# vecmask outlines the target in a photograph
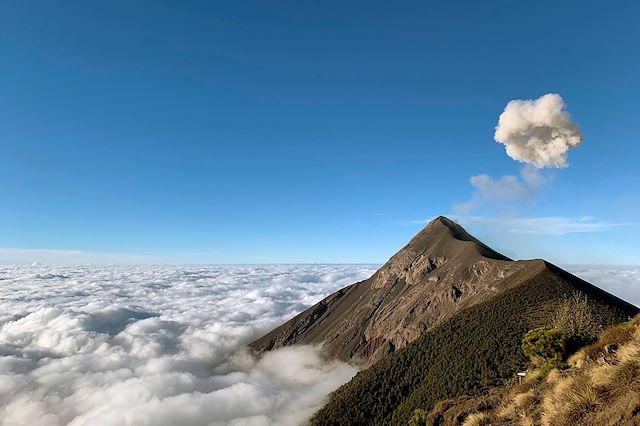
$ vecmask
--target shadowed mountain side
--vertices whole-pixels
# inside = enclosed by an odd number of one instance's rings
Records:
[[[450,318],[457,312],[488,300],[506,290],[524,284],[530,276],[548,268],[557,282],[571,281],[602,298],[612,298],[610,303],[626,303],[556,267],[546,264],[543,260],[513,261],[488,247],[470,235],[459,225],[444,217],[439,217],[432,221],[370,278],[339,290],[250,345],[255,350],[264,351],[294,344],[311,344],[324,343],[323,348],[328,355],[346,361],[355,359],[369,365],[404,347],[438,324]]]

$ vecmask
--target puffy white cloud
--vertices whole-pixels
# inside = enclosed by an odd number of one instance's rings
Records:
[[[243,349],[245,344],[341,287],[369,276],[376,268],[356,265],[147,267],[0,267],[0,418],[5,424],[44,425],[148,424],[217,425],[293,425],[302,423],[322,404],[328,393],[351,378],[357,370],[355,366],[323,360],[318,347],[304,346],[276,351],[257,359]]]
[[[497,142],[505,145],[507,155],[516,160],[533,165],[539,168],[547,167],[558,168],[567,167],[567,158],[569,150],[578,146],[582,141],[582,135],[577,125],[571,121],[570,115],[565,109],[565,103],[560,95],[551,93],[534,100],[511,100],[499,118],[494,137]]]

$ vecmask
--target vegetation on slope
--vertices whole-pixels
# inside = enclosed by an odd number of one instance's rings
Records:
[[[605,330],[596,342],[583,348],[569,359],[569,368],[562,370],[554,369],[545,376],[537,370],[530,371],[524,383],[506,388],[493,390],[490,395],[477,398],[466,397],[440,402],[427,417],[420,411],[420,425],[444,425],[451,424],[478,425],[482,424],[501,425],[528,425],[540,424],[546,426],[589,425],[640,425],[640,315],[632,320]]]
[[[460,312],[451,319],[428,332],[402,350],[382,360],[359,374],[332,394],[329,402],[310,420],[314,425],[407,424],[416,409],[431,410],[438,401],[463,395],[480,395],[497,386],[501,386],[526,366],[528,361],[521,349],[522,336],[532,328],[548,325],[552,322],[564,300],[570,297],[576,291],[576,281],[560,280],[545,263],[542,268],[526,280],[526,284],[513,288],[482,304]],[[599,325],[606,325],[627,320],[628,310],[616,308],[616,300],[607,300],[595,288],[584,283],[583,292],[592,293],[588,300],[590,314]]]

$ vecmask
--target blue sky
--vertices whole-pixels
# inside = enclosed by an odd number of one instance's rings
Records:
[[[533,99],[548,93],[560,93],[585,136],[584,143],[569,153],[569,168],[543,171],[545,182],[534,196],[501,204],[487,203],[476,208],[465,223],[471,232],[511,257],[543,257],[558,263],[640,264],[640,193],[638,100],[640,96],[640,6],[635,2],[533,2],[237,2],[21,2],[3,3],[0,18],[0,263],[44,262],[173,263],[328,262],[382,262],[400,247],[432,216],[454,214],[455,206],[472,198],[471,175],[486,174],[494,178],[518,174],[521,168],[492,137],[499,116],[509,99]]]

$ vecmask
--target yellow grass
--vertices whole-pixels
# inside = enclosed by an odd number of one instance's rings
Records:
[[[560,380],[562,376],[559,370],[557,369],[553,369],[547,374],[546,379],[547,383],[552,384],[556,383]]]
[[[473,413],[468,416],[463,423],[462,426],[480,426],[491,425],[488,416],[484,413]]]
[[[534,426],[535,424],[534,420],[530,417],[528,416],[526,416],[522,418],[521,423],[522,426]]]
[[[596,386],[604,386],[608,385],[611,381],[613,374],[616,369],[616,367],[612,365],[605,364],[594,367],[590,369],[588,373],[592,382]]]
[[[525,408],[533,402],[535,398],[535,394],[533,390],[530,390],[527,392],[516,395],[513,399],[513,402],[516,407],[521,409]]]
[[[517,414],[516,413],[516,408],[512,401],[505,401],[499,408],[497,414],[499,418],[503,419],[507,419],[511,420],[516,418]]]
[[[543,425],[548,426],[571,424],[580,424],[580,419],[587,413],[592,410],[598,405],[601,396],[599,391],[595,385],[591,382],[588,376],[583,375],[573,378],[568,378],[562,379],[544,396],[542,404],[542,414],[541,419]]]
[[[470,415],[463,424],[467,426],[479,426],[491,424],[492,420],[497,418],[504,424],[531,426],[536,425],[553,426],[593,425],[611,426],[625,424],[640,424],[640,314],[632,321],[612,328],[603,333],[598,341],[576,353],[569,361],[570,366],[579,367],[560,371],[556,369],[550,371],[546,376],[542,377],[539,370],[529,371],[524,381],[514,387],[502,397],[500,405],[493,411],[485,411]],[[601,364],[603,356],[606,362]]]
[[[584,350],[581,350],[575,353],[576,354],[571,355],[567,361],[568,365],[569,365],[576,368],[583,368],[587,362],[586,357]]]
[[[616,358],[621,362],[625,362],[629,361],[631,362],[640,360],[640,339],[638,340],[634,340],[626,344],[619,348],[616,354]]]

